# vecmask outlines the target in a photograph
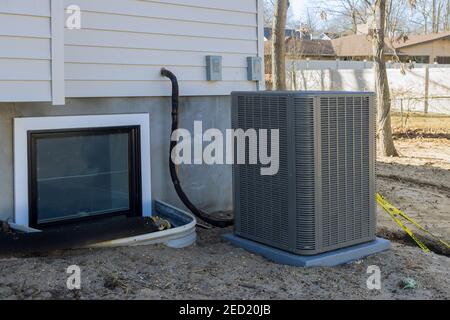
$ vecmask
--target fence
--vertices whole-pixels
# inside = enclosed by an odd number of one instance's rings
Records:
[[[387,63],[388,78],[390,86],[393,109],[413,112],[440,113],[450,114],[450,65],[405,64]],[[373,63],[362,61],[297,61],[291,60],[286,63],[288,87],[293,90],[335,90],[358,91],[374,91],[374,83]]]

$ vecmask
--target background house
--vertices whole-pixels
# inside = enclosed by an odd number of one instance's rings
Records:
[[[422,35],[410,35],[403,39],[395,41],[394,44],[395,48],[405,57],[406,61],[412,60],[418,62],[427,63],[450,64],[450,31],[441,33]]]
[[[285,31],[285,36],[286,38],[291,37],[298,37],[300,36],[300,32],[298,31],[299,30],[286,28]],[[271,40],[273,32],[271,27],[264,27],[264,40],[267,41]]]
[[[17,145],[13,135],[15,119],[29,117],[28,125],[46,124],[54,121],[38,121],[40,117],[74,116],[80,127],[84,119],[77,116],[112,115],[148,114],[150,131],[151,147],[152,197],[177,205],[181,205],[173,189],[168,169],[168,161],[170,134],[171,84],[159,74],[162,67],[166,67],[179,76],[182,108],[180,118],[181,126],[191,130],[194,120],[202,120],[205,126],[223,129],[230,127],[230,93],[235,90],[255,90],[264,88],[264,82],[247,80],[248,57],[263,57],[264,45],[262,0],[188,0],[63,0],[1,0],[0,5],[0,191],[0,220],[13,220],[18,209],[16,198],[22,196],[13,190],[18,175],[26,182],[30,174],[28,166],[21,167],[16,163],[17,153],[27,149]],[[207,210],[226,210],[231,208],[231,168],[224,166],[194,166],[180,169],[181,180],[187,192],[198,206]],[[222,71],[222,81],[207,81],[206,56],[221,56],[223,65],[216,64],[215,71]],[[65,11],[71,4],[81,8],[81,29],[68,30],[64,22],[69,16]]]
[[[331,44],[335,52],[337,58],[341,60],[350,60],[357,61],[370,60],[373,54],[373,50],[372,41],[369,35],[363,34],[355,34],[351,35],[342,37],[331,40]],[[395,55],[395,48],[387,41],[384,49],[386,60],[393,60]]]
[[[347,61],[370,61],[373,54],[372,40],[368,34],[356,34],[330,39],[323,34],[317,39],[308,40],[295,37],[290,37],[286,38],[286,54],[288,60],[333,60],[335,59]],[[450,32],[421,35],[410,35],[394,40],[386,38],[385,51],[385,57],[386,61],[396,61],[397,57],[402,62],[406,62],[450,64]],[[265,45],[266,67],[266,72],[270,74],[271,54],[271,42],[266,40]]]
[[[387,60],[395,60],[395,52],[401,61],[406,62],[413,61],[419,63],[432,63],[436,62],[442,64],[450,62],[450,32],[442,32],[442,33],[422,35],[410,35],[397,39],[386,39],[385,54]],[[344,60],[356,60],[354,61],[370,60],[372,55],[372,44],[370,36],[362,33],[357,35],[351,35],[331,40],[337,58]]]
[[[297,37],[290,37],[286,39],[286,56],[287,60],[335,60],[336,56],[331,40],[314,39],[314,40],[295,38]],[[271,82],[272,54],[271,50],[272,43],[271,41],[265,41],[265,61],[266,80],[269,86]]]

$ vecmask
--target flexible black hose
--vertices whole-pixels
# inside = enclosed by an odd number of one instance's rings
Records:
[[[233,219],[214,219],[196,207],[189,199],[182,188],[179,180],[175,164],[172,160],[172,152],[178,143],[171,140],[169,154],[169,164],[171,179],[178,196],[185,206],[198,218],[213,226],[221,228],[225,228],[233,225]],[[178,117],[179,103],[179,87],[177,77],[170,71],[162,67],[161,75],[170,79],[172,86],[172,126],[171,130],[172,134],[178,129],[179,125]]]

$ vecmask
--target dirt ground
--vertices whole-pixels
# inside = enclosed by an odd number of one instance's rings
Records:
[[[388,200],[430,231],[448,241],[450,237],[450,140],[444,139],[400,139],[395,142],[401,158],[380,158],[377,166],[378,178],[378,191],[385,196]],[[409,238],[379,206],[378,208],[378,224],[381,234],[409,240]],[[427,245],[448,256],[450,251],[439,243],[421,232],[416,233],[423,236]]]
[[[433,254],[426,255],[416,248],[395,243],[392,250],[348,265],[334,268],[305,269],[276,265],[262,258],[233,247],[222,241],[218,230],[208,231],[200,229],[198,245],[181,250],[170,249],[163,246],[156,246],[119,249],[87,250],[57,253],[45,257],[21,259],[11,259],[0,261],[0,298],[5,299],[450,299],[449,258]],[[66,268],[73,264],[80,265],[82,272],[81,291],[69,291],[66,287]],[[382,277],[382,290],[368,291],[366,284],[368,277],[367,268],[372,265],[380,266]],[[413,278],[418,284],[417,289],[409,290],[402,289],[401,282],[406,278]]]
[[[450,257],[434,253],[425,254],[406,237],[403,232],[385,212],[378,210],[379,234],[395,239],[392,250],[375,256],[340,267],[307,269],[281,266],[231,246],[222,240],[221,235],[232,230],[198,230],[197,245],[181,250],[170,249],[161,245],[144,247],[57,252],[45,256],[24,258],[0,258],[0,299],[450,299]],[[378,165],[378,190],[390,201],[433,232],[448,240],[450,239],[450,139],[406,139],[396,139],[396,145],[403,157],[397,158],[380,158]],[[66,270],[69,265],[79,265],[82,271],[82,290],[70,292],[66,287],[67,276]],[[366,283],[368,278],[367,267],[375,264],[382,270],[382,290],[368,290]],[[413,278],[418,286],[414,289],[404,289],[401,282],[407,278]]]

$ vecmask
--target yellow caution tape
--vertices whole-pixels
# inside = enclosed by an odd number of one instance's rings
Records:
[[[445,241],[436,236],[426,229],[419,224],[403,212],[388,202],[381,194],[377,193],[377,202],[397,223],[419,246],[426,253],[431,252],[428,248],[421,240],[416,237],[410,229],[401,222],[399,218],[403,218],[421,230],[437,240],[441,243],[448,248],[450,248],[449,244]]]

